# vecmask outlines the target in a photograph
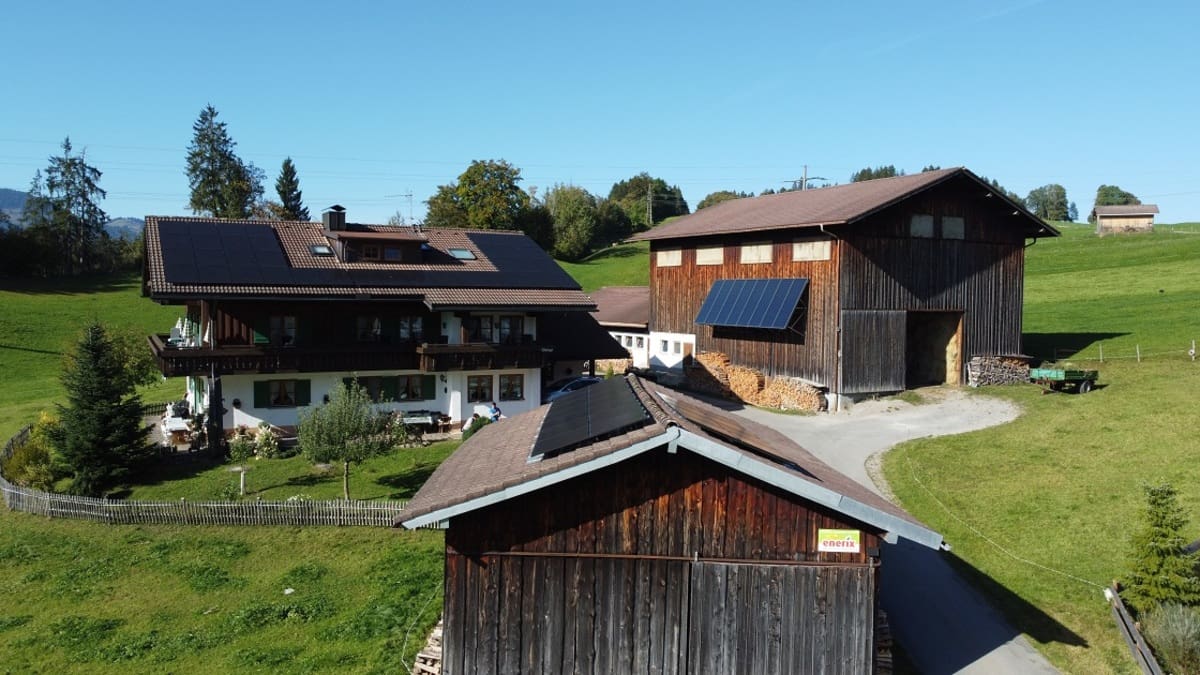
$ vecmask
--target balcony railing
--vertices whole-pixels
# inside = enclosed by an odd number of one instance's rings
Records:
[[[541,347],[535,344],[507,345],[475,344],[390,344],[368,343],[319,347],[292,346],[240,345],[217,347],[181,347],[168,345],[168,335],[158,334],[149,337],[149,345],[164,376],[206,375],[212,373],[353,372],[376,370],[420,370],[426,372],[512,368],[533,368],[542,366],[544,357]]]

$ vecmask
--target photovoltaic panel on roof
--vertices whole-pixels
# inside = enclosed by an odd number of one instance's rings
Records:
[[[602,382],[567,394],[551,403],[531,452],[531,460],[562,453],[580,445],[644,426],[652,419],[624,378],[611,378]]]
[[[789,328],[793,316],[807,286],[808,279],[802,278],[787,279],[723,279],[714,282],[695,320],[696,324],[731,327],[779,329]]]

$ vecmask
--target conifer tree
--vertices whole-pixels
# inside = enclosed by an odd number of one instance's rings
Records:
[[[226,123],[217,121],[218,111],[209,104],[201,112],[193,127],[194,137],[188,148],[186,172],[189,180],[190,194],[189,206],[194,213],[224,218],[249,218],[263,196],[262,171],[250,163],[243,162],[234,152],[236,144],[229,135]]]
[[[69,137],[62,142],[62,156],[52,156],[44,174],[40,171],[36,172],[24,208],[22,219],[34,237],[46,243],[53,258],[46,267],[70,275],[91,271],[107,236],[104,229],[109,217],[98,204],[107,194],[99,185],[102,172],[86,163],[86,152],[74,155]]]
[[[88,326],[64,370],[62,381],[66,390],[67,403],[57,405],[60,422],[52,431],[51,439],[63,468],[73,476],[70,491],[75,494],[97,496],[125,475],[136,462],[147,455],[146,428],[142,423],[142,404],[135,391],[131,376],[119,356],[120,352],[98,322]]]
[[[278,179],[274,185],[280,201],[279,214],[282,220],[307,221],[311,218],[308,209],[303,205],[301,192],[295,166],[291,158],[287,157],[283,161]]]
[[[1134,534],[1131,566],[1123,594],[1128,602],[1140,612],[1147,612],[1160,604],[1169,603],[1188,605],[1200,604],[1200,580],[1197,576],[1200,553],[1186,553],[1187,541],[1181,532],[1188,522],[1185,513],[1177,500],[1177,491],[1169,484],[1144,487],[1147,500],[1141,529]]]

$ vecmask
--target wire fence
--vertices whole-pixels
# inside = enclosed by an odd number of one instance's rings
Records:
[[[1180,349],[1163,349],[1143,350],[1140,344],[1135,344],[1131,351],[1127,346],[1123,349],[1116,349],[1110,348],[1106,350],[1102,341],[1084,349],[1062,348],[1054,348],[1053,353],[1055,362],[1067,359],[1079,361],[1096,361],[1103,362],[1108,361],[1135,360],[1139,363],[1143,360],[1173,358],[1177,359],[1181,358],[1195,361],[1200,354],[1197,350],[1196,340],[1192,340],[1190,344]]]
[[[118,500],[58,494],[12,484],[0,472],[0,488],[5,504],[9,509],[53,518],[65,518],[112,524],[128,524],[294,526],[350,526],[393,527],[408,502],[401,500],[299,500],[277,501],[258,500],[234,501],[158,501]],[[31,427],[27,426],[11,438],[0,451],[0,465],[6,462],[15,450],[29,440]],[[436,524],[423,529],[439,529]]]

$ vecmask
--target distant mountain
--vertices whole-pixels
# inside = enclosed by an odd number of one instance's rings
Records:
[[[105,227],[110,236],[116,238],[136,239],[140,235],[144,228],[145,224],[143,219],[126,217],[116,219],[109,222]]]
[[[0,188],[0,210],[6,213],[13,224],[20,226],[20,220],[28,194],[22,191],[4,188]],[[109,235],[116,238],[135,238],[144,230],[144,219],[123,217],[112,220],[106,224],[105,228]]]
[[[4,212],[9,216],[9,220],[13,222],[17,222],[23,210],[25,201],[27,197],[27,192],[4,188],[0,188],[0,211]]]

